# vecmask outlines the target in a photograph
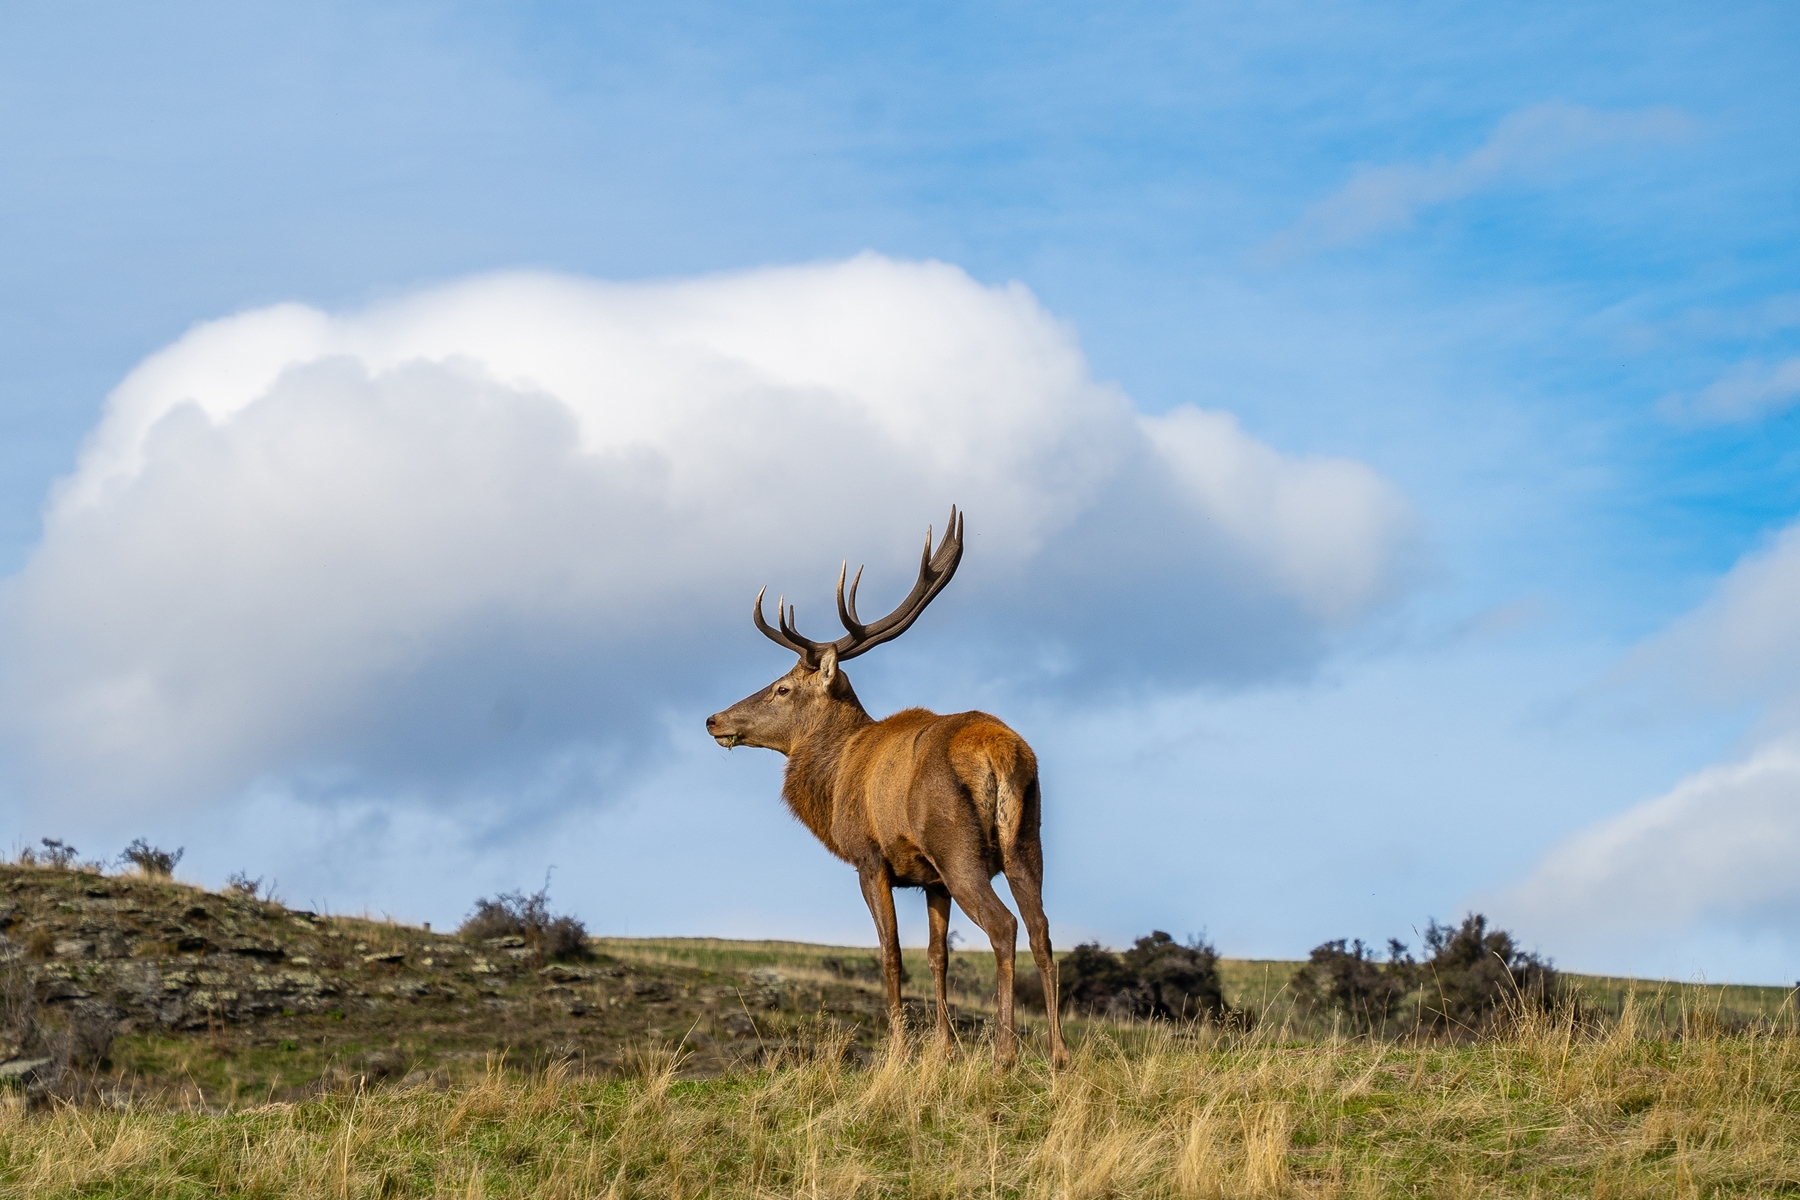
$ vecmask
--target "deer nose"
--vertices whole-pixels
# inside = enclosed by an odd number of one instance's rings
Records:
[[[705,726],[708,730],[712,730],[715,726],[718,718],[716,714],[706,717]]]

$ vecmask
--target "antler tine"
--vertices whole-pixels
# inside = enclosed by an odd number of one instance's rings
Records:
[[[933,531],[929,529],[921,558],[919,577],[909,594],[893,612],[860,628],[836,643],[838,660],[847,660],[905,632],[935,596],[946,586],[960,562],[963,548],[963,523],[956,507],[952,506],[945,534],[934,555],[932,548]]]
[[[787,614],[792,611],[785,604],[785,596],[778,599],[778,621],[780,629],[773,628],[767,623],[762,610],[762,602],[767,587],[758,592],[753,608],[753,621],[760,632],[779,645],[798,654],[810,664],[816,663],[820,647],[792,631]]]
[[[851,583],[847,602],[845,591],[845,579],[847,572],[847,559],[840,568],[840,576],[837,586],[837,599],[840,621],[853,637],[862,637],[865,633],[865,627],[860,623],[856,608],[856,597],[864,567],[860,565],[857,575]]]
[[[847,560],[841,566],[837,589],[838,612],[848,634],[832,643],[814,642],[798,633],[794,607],[786,604],[784,595],[778,599],[776,628],[769,625],[761,609],[766,587],[758,592],[753,609],[753,622],[768,639],[798,654],[808,667],[816,669],[827,646],[834,647],[839,661],[850,659],[905,632],[954,575],[963,552],[963,518],[953,504],[945,535],[933,551],[933,531],[929,526],[921,558],[919,576],[906,598],[888,615],[866,625],[860,622],[855,603],[864,567],[860,567],[846,594]]]

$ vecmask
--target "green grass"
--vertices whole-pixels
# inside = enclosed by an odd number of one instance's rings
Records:
[[[514,1073],[494,1067],[462,1088],[348,1089],[306,1102],[257,1106],[221,1114],[67,1107],[39,1115],[0,1109],[0,1195],[37,1197],[820,1196],[1560,1197],[1774,1196],[1800,1194],[1800,1040],[1792,1033],[1648,1038],[1632,1011],[1604,1032],[1549,1018],[1530,1018],[1505,1040],[1476,1045],[1290,1044],[1270,1035],[1148,1027],[1077,1030],[1074,1068],[1052,1077],[1034,1052],[1013,1072],[996,1076],[982,1050],[945,1059],[923,1048],[858,1069],[828,1051],[712,1080],[683,1083],[669,1054],[646,1049],[632,1079],[582,1079],[564,1068]]]

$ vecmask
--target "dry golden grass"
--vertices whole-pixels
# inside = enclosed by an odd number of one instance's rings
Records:
[[[726,1079],[683,1083],[673,1053],[647,1048],[630,1080],[582,1080],[564,1066],[526,1077],[495,1065],[460,1088],[362,1091],[218,1114],[61,1107],[45,1113],[0,1109],[0,1194],[22,1196],[569,1197],[792,1196],[1269,1197],[1292,1196],[1765,1196],[1800,1192],[1800,1042],[1791,1028],[1649,1039],[1629,1006],[1606,1030],[1582,1029],[1569,1017],[1528,1019],[1507,1039],[1468,1046],[1402,1046],[1389,1043],[1285,1044],[1279,1032],[1240,1034],[1161,1028],[1090,1030],[1077,1047],[1074,1068],[1053,1078],[1036,1055],[1011,1074],[996,1077],[981,1046],[948,1059],[921,1048],[856,1069],[831,1052]]]

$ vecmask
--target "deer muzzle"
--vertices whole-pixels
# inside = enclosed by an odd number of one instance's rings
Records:
[[[733,748],[743,741],[743,735],[733,730],[729,729],[721,719],[724,714],[714,714],[706,719],[705,724],[708,732],[718,744],[728,749]]]

